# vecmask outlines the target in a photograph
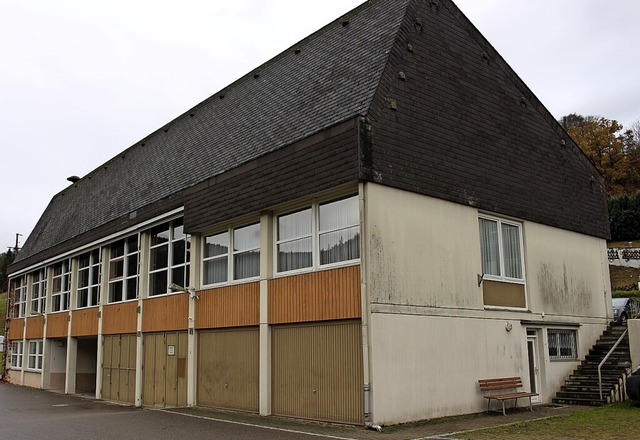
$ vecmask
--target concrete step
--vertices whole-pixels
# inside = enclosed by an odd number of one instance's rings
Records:
[[[607,403],[606,399],[601,400],[599,399],[594,399],[572,398],[552,398],[552,402],[556,404],[571,405],[599,406],[603,406]]]

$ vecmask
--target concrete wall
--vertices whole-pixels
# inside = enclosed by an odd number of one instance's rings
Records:
[[[482,411],[487,404],[478,390],[477,379],[519,374],[528,386],[527,329],[536,331],[540,374],[539,379],[540,401],[549,401],[564,379],[579,362],[549,361],[546,329],[560,328],[559,323],[578,330],[579,356],[583,357],[604,329],[611,302],[605,240],[523,221],[523,233],[528,310],[507,310],[485,309],[477,275],[481,273],[480,245],[477,209],[373,184],[365,184],[365,229],[364,274],[369,302],[369,338],[373,420],[378,423],[392,423]]]
[[[24,371],[24,380],[22,384],[22,385],[31,387],[36,388],[41,388],[41,373],[31,372]]]

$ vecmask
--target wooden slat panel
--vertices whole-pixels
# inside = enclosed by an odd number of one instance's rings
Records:
[[[240,329],[207,331],[198,332],[198,360],[197,403],[199,405],[258,412],[259,402],[259,333],[258,327]]]
[[[23,339],[24,331],[25,319],[21,318],[15,318],[8,321],[9,325],[8,338],[10,341]]]
[[[360,265],[347,267],[279,278],[269,280],[268,320],[270,324],[361,318],[360,279]]]
[[[156,350],[155,338],[159,336],[155,334],[144,335],[144,347],[143,370],[144,377],[143,378],[143,401],[144,405],[154,405],[154,400],[155,387],[154,384],[155,360],[155,348]]]
[[[67,337],[68,331],[68,326],[69,312],[62,312],[60,313],[51,314],[47,316],[47,338],[62,337]]]
[[[71,336],[86,336],[97,335],[98,331],[98,307],[93,307],[91,308],[76,310],[72,311],[72,317]]]
[[[25,334],[26,339],[39,339],[43,338],[44,332],[44,315],[39,315],[41,316],[30,317],[26,319],[26,336]]]
[[[103,334],[122,334],[135,333],[137,330],[137,301],[127,302],[107,305],[103,307],[102,318]]]
[[[143,323],[142,328],[143,332],[171,331],[172,330],[187,330],[188,326],[188,311],[189,301],[187,293],[182,293],[153,298],[145,299],[143,303]]]
[[[198,292],[200,299],[196,301],[196,309],[195,320],[196,328],[202,329],[207,328],[235,327],[257,325],[259,322],[259,283],[255,282],[207,290]]]
[[[272,362],[272,407],[274,415],[289,416],[335,422],[362,424],[364,411],[361,321],[353,321],[282,326],[274,326],[272,330],[273,355]]]

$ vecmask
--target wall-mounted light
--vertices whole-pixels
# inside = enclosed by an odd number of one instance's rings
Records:
[[[189,293],[189,297],[191,300],[195,300],[199,299],[199,295],[196,294],[195,290],[196,289],[192,287],[186,288],[181,286],[175,283],[172,283],[167,287],[171,290],[175,292],[185,292]]]

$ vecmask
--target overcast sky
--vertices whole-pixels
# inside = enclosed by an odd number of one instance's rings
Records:
[[[359,4],[362,0],[287,1],[283,0],[184,0],[171,2],[163,0],[112,0],[100,2],[73,0],[0,0],[0,163],[2,167],[2,195],[0,199],[0,252],[15,243],[15,233],[22,233],[21,245],[54,195],[68,185],[67,176],[83,176],[123,150],[272,57]],[[459,0],[455,2],[557,118],[569,113],[594,114],[618,120],[626,126],[640,118],[640,60],[638,56],[640,0]]]

